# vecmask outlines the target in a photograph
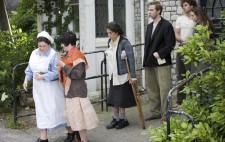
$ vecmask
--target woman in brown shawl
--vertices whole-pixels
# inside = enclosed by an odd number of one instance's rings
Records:
[[[87,96],[87,85],[85,81],[86,73],[86,69],[88,68],[88,64],[86,59],[85,57],[79,50],[75,45],[76,45],[76,35],[72,32],[67,32],[60,36],[61,47],[67,52],[64,56],[63,56],[61,60],[57,60],[57,64],[59,67],[60,76],[59,78],[65,89],[65,111],[64,113],[71,133],[74,131],[79,131],[81,139],[81,141],[86,142],[87,142],[87,137],[86,130],[92,129],[96,127],[97,127],[98,119],[96,113]]]

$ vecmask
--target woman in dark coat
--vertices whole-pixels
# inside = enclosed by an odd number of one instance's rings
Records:
[[[125,127],[129,125],[129,123],[126,117],[125,112],[125,108],[131,107],[136,105],[131,86],[130,82],[131,83],[135,83],[137,79],[136,80],[135,67],[135,62],[133,48],[129,41],[124,37],[122,36],[123,32],[121,28],[118,23],[114,22],[111,22],[106,26],[108,35],[110,39],[109,40],[109,47],[106,51],[108,68],[109,70],[110,87],[109,94],[107,101],[108,105],[113,107],[113,110],[114,114],[113,119],[110,124],[109,123],[106,127],[107,129],[111,129],[113,128],[120,129]],[[126,53],[129,65],[131,78],[129,77],[127,69],[125,60],[124,59],[121,55],[122,53]]]

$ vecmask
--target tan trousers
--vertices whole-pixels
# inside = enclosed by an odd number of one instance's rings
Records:
[[[147,67],[145,68],[146,78],[146,82],[147,92],[149,97],[150,103],[150,112],[152,116],[160,117],[161,116],[166,112],[167,98],[168,93],[171,88],[171,65],[169,65],[165,66],[151,67],[152,68]]]

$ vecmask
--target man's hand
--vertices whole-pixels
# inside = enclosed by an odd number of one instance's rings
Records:
[[[153,55],[156,59],[160,58],[158,53],[156,52],[154,52]]]

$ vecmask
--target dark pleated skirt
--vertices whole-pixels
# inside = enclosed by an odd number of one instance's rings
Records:
[[[131,84],[130,86],[129,81],[121,85],[113,86],[112,80],[111,78],[110,83],[109,95],[107,99],[107,103],[109,106],[118,107],[126,108],[131,107],[136,105],[135,99],[133,94]]]

